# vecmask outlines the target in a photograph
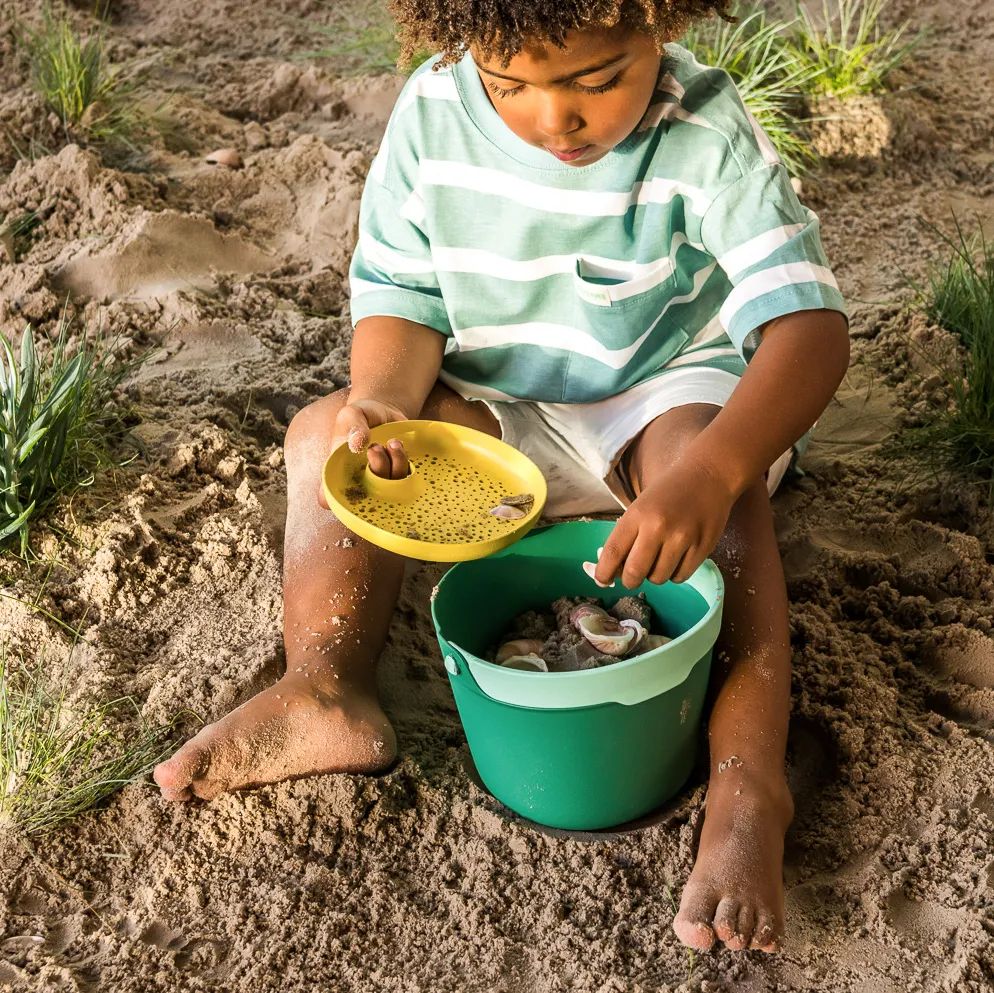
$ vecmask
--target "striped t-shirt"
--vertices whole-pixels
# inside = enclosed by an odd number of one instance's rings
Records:
[[[499,119],[470,56],[436,73],[428,62],[411,77],[398,101],[362,194],[359,240],[351,266],[352,320],[375,315],[400,317],[426,325],[447,336],[441,378],[464,396],[475,399],[593,402],[686,365],[706,365],[741,374],[755,344],[754,330],[776,317],[801,310],[825,308],[844,312],[844,303],[820,245],[818,217],[799,203],[784,167],[725,72],[702,66],[681,46],[668,46],[653,101],[634,133],[590,166],[573,167],[519,138]]]

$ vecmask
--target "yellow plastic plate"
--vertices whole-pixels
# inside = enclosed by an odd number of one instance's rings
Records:
[[[403,443],[411,464],[411,474],[403,480],[387,480],[370,472],[366,453],[353,454],[344,443],[334,450],[323,468],[323,487],[329,506],[343,524],[359,536],[383,548],[409,558],[443,562],[455,562],[485,557],[519,540],[538,521],[547,497],[546,481],[536,465],[513,447],[474,429],[438,421],[414,420],[387,424],[371,429],[370,442],[383,444],[395,437]],[[528,493],[535,497],[524,518],[510,520],[492,516],[489,511],[505,497]]]

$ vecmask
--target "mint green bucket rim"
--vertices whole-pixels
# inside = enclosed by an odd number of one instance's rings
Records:
[[[685,583],[702,596],[708,608],[704,616],[689,629],[665,645],[648,653],[602,668],[566,673],[544,673],[507,669],[482,660],[448,639],[440,628],[432,605],[433,621],[451,651],[459,655],[482,692],[496,701],[532,709],[571,709],[613,703],[631,706],[668,691],[683,683],[700,660],[712,650],[720,629],[724,591],[723,579],[716,565],[708,558]],[[555,526],[532,534],[525,539],[533,550],[541,544],[544,536],[554,530]],[[448,571],[439,584],[439,598],[446,582],[458,570],[458,566]],[[515,555],[515,545],[492,557]],[[446,656],[446,668],[458,665],[459,660]]]

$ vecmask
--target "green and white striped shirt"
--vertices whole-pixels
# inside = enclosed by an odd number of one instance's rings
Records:
[[[468,53],[457,65],[434,73],[429,62],[411,77],[396,105],[362,196],[359,241],[351,266],[352,319],[391,315],[424,324],[448,337],[441,378],[467,398],[585,403],[609,397],[673,368],[704,364],[741,374],[753,349],[756,329],[774,318],[803,309],[846,309],[821,247],[817,216],[800,205],[774,148],[742,102],[726,72],[702,66],[680,46],[668,46],[653,101],[635,132],[603,158],[587,167],[572,167],[517,137],[496,113]]]

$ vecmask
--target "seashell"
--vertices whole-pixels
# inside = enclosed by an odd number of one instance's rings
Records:
[[[586,603],[580,603],[571,610],[569,616],[570,623],[580,631],[579,623],[582,618],[590,616],[609,618],[606,610],[598,604]]]
[[[534,654],[530,654],[525,656],[511,656],[507,658],[499,664],[505,668],[534,672],[549,672],[548,666],[544,659]]]
[[[206,156],[205,160],[208,164],[215,165],[222,165],[234,169],[241,168],[243,164],[242,159],[238,151],[232,148],[222,148]]]
[[[502,663],[505,659],[516,656],[538,655],[543,646],[543,641],[536,639],[516,639],[501,644],[496,653],[495,660],[498,664]]]
[[[589,605],[579,605],[571,614],[571,621],[584,637],[602,654],[617,657],[627,654],[639,634],[632,626],[624,626],[602,609]]]
[[[627,617],[619,622],[621,627],[627,629],[631,630],[636,634],[628,651],[634,651],[645,638],[648,633],[644,626],[638,621]]]
[[[525,507],[534,503],[534,496],[529,493],[524,493],[515,495],[501,497],[500,504],[506,506],[521,507]]]
[[[493,508],[489,511],[490,515],[500,518],[510,520],[525,518],[526,513],[518,507],[501,504]]]
[[[650,633],[639,643],[634,653],[636,655],[641,655],[655,650],[672,641],[669,637]]]
[[[598,563],[584,562],[582,565],[583,571],[599,586],[603,588],[614,588],[616,581],[612,580],[611,584],[604,584],[597,581],[594,575]],[[597,554],[598,562],[603,550],[603,546],[597,550]]]

